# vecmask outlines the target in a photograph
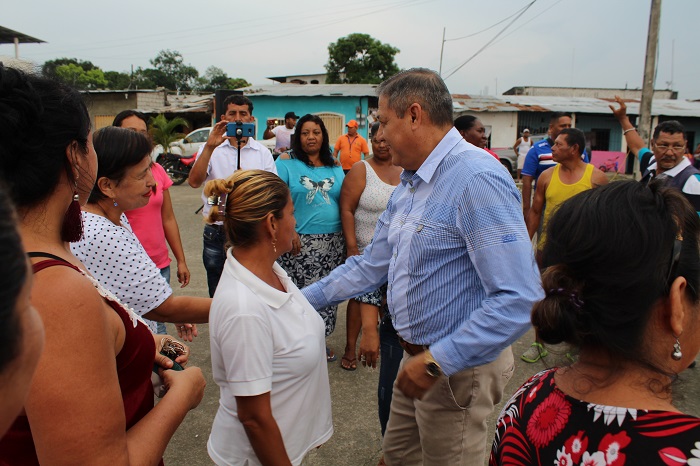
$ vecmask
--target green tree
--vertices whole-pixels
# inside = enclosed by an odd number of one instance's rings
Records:
[[[242,78],[230,78],[227,80],[226,87],[228,89],[236,89],[244,87],[248,87],[252,85],[246,80]]]
[[[149,129],[152,139],[155,144],[160,144],[163,148],[164,153],[170,153],[170,144],[185,136],[184,134],[176,131],[180,126],[189,126],[189,123],[184,118],[178,117],[168,120],[162,113],[149,119]]]
[[[72,64],[61,65],[55,68],[54,72],[56,78],[78,89],[92,89],[105,88],[108,86],[108,82],[105,78],[103,71],[97,67],[86,71],[81,66],[71,63]]]
[[[46,61],[42,66],[42,72],[45,76],[56,79],[57,77],[56,73],[56,69],[60,66],[73,64],[81,68],[85,71],[89,71],[93,69],[97,68],[92,62],[80,60],[76,58],[66,58],[62,58],[51,60]]]
[[[158,86],[162,86],[168,89],[180,91],[183,90],[191,90],[196,87],[199,74],[195,67],[185,64],[182,56],[178,51],[165,50],[161,50],[155,58],[149,61],[153,66],[156,73],[152,73],[152,77]]]
[[[126,73],[114,71],[104,71],[104,76],[107,81],[107,88],[114,90],[119,90],[130,89],[132,81],[130,75]]]
[[[235,89],[241,87],[246,87],[251,85],[244,78],[230,78],[222,69],[215,66],[208,67],[203,76],[199,78],[199,83],[196,89],[205,92],[213,92],[219,89]]]
[[[379,83],[397,73],[399,69],[394,60],[396,54],[399,53],[399,49],[383,43],[367,34],[353,33],[328,46],[329,59],[326,65],[328,83],[357,83],[370,84]]]

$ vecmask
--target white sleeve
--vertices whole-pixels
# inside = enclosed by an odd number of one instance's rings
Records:
[[[142,316],[159,306],[172,294],[172,290],[144,249],[134,234],[124,227],[112,225],[112,227],[106,226],[88,241],[81,241],[80,258],[94,277],[106,288],[118,297],[120,301],[131,308],[138,314]]]
[[[225,376],[231,392],[234,396],[256,396],[271,391],[272,379],[273,347],[273,338],[270,323],[262,317],[257,315],[244,314],[233,316],[225,321],[217,330],[215,335],[225,368]]]

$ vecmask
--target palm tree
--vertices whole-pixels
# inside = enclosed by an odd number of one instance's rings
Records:
[[[160,144],[163,148],[164,153],[170,153],[170,144],[185,136],[184,134],[174,131],[180,126],[189,126],[189,123],[185,119],[178,117],[169,120],[162,114],[160,114],[155,117],[151,117],[149,121],[150,131],[154,144]]]

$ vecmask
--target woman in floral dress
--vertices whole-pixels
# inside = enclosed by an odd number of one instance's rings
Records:
[[[543,275],[545,298],[533,307],[532,319],[539,341],[548,344],[568,343],[580,347],[579,360],[570,366],[546,370],[534,376],[520,388],[505,406],[498,420],[490,465],[700,465],[700,419],[680,412],[673,404],[671,384],[696,357],[700,349],[700,278],[699,249],[700,219],[680,193],[656,186],[646,187],[636,182],[618,182],[574,197],[562,205],[549,223],[543,259],[546,269]]]

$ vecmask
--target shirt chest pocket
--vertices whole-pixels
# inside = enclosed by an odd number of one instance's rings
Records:
[[[456,226],[457,209],[449,205],[435,204],[427,204],[422,218],[414,224],[414,230],[412,236],[412,251],[419,255],[422,260],[428,260],[433,259],[435,255],[443,253],[447,250],[463,247],[464,242]]]

